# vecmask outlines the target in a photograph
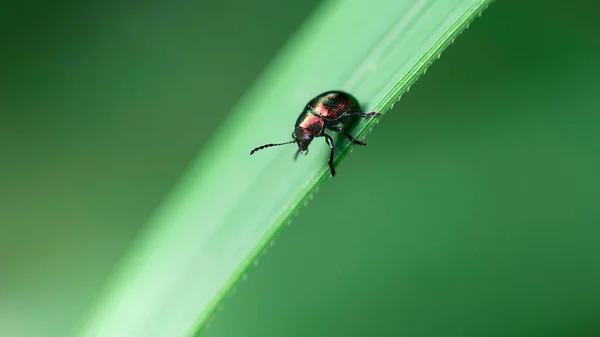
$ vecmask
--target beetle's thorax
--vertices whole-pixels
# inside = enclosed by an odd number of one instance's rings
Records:
[[[304,111],[299,117],[297,121],[293,136],[297,143],[300,149],[306,150],[313,138],[321,135],[323,131],[324,123],[323,119],[319,117],[314,115],[307,111]]]
[[[320,136],[323,131],[324,123],[323,119],[318,116],[314,115],[307,111],[304,111],[299,117],[296,124],[296,129],[300,128],[305,130],[310,133],[314,137]]]

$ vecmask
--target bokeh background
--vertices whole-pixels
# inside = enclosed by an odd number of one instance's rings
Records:
[[[339,167],[337,176],[323,184],[314,200],[293,220],[222,308],[202,336],[596,336],[600,334],[600,206],[600,57],[600,6],[591,1],[497,1],[443,55],[368,136],[369,147],[356,149]],[[157,3],[81,2],[40,3],[12,1],[2,5],[0,16],[2,44],[0,55],[0,336],[67,336],[102,288],[113,267],[154,210],[222,120],[318,1],[222,1],[216,4],[181,1]]]

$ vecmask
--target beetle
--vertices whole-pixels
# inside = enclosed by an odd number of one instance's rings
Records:
[[[331,175],[334,177],[336,172],[333,164],[334,152],[334,143],[332,137],[325,133],[325,129],[337,132],[342,132],[353,143],[360,145],[367,146],[365,142],[355,139],[338,124],[344,124],[350,117],[359,117],[368,118],[382,115],[377,112],[362,112],[357,100],[350,94],[340,91],[329,91],[321,94],[309,101],[299,116],[296,121],[294,130],[292,134],[292,140],[287,142],[267,144],[257,147],[250,151],[250,155],[265,148],[295,143],[299,146],[294,158],[295,161],[300,153],[307,154],[309,145],[315,137],[324,137],[330,149],[330,154],[328,163]]]

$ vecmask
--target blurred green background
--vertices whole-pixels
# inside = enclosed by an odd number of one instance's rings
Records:
[[[339,167],[337,176],[322,185],[318,194],[276,241],[201,335],[205,336],[554,336],[597,336],[600,332],[599,315],[600,285],[600,102],[598,95],[600,72],[600,6],[591,1],[532,1],[498,0],[458,40],[368,136],[369,147],[357,149]],[[2,44],[0,67],[0,336],[65,336],[82,317],[130,242],[223,118],[298,25],[317,6],[317,1],[278,2],[263,0],[251,3],[238,0],[207,4],[180,1],[168,3],[64,2],[57,4],[12,1],[0,13]]]
[[[107,279],[111,270],[161,200],[184,171],[219,123],[302,21],[314,8],[316,1],[279,2],[271,0],[202,2],[181,0],[156,2],[81,1],[44,2],[14,0],[0,6],[0,131],[0,336],[64,336],[88,307]]]

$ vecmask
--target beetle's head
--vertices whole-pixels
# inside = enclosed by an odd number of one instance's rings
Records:
[[[296,154],[296,158],[299,153],[307,154],[308,152],[308,147],[314,137],[312,133],[307,129],[300,127],[296,127],[294,132],[292,134],[293,139],[297,143],[298,147],[299,148],[297,153]]]

